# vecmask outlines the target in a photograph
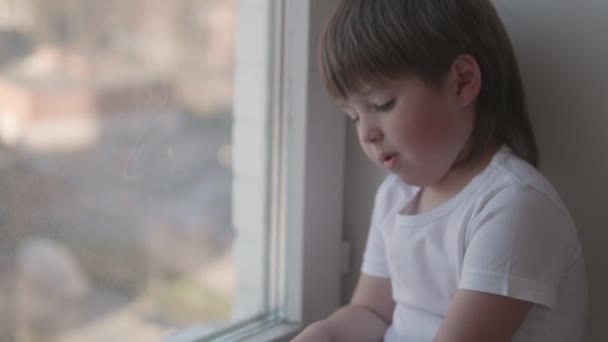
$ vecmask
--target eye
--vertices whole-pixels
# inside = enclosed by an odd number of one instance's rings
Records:
[[[380,105],[374,105],[374,110],[378,112],[386,112],[392,110],[396,102],[395,99],[393,99]]]

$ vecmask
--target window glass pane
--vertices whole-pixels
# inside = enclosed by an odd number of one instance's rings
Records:
[[[267,59],[237,61],[235,45],[238,21],[254,27],[268,28],[265,16],[238,17],[264,1],[206,0],[0,0],[0,225],[0,341],[156,341],[172,331],[195,325],[204,331],[214,331],[261,312],[264,284],[264,248],[266,213],[266,95],[262,90],[268,78],[257,78],[253,72],[235,78],[235,66],[249,63],[251,70],[260,70],[255,62],[267,65]],[[239,53],[249,57],[267,49],[264,42],[248,41],[253,50]],[[255,96],[237,89],[238,84],[256,83]],[[240,133],[242,142],[236,144],[233,136]]]

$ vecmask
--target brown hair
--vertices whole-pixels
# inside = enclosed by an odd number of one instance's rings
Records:
[[[356,92],[364,83],[415,76],[433,86],[441,85],[454,59],[463,54],[470,54],[475,58],[481,70],[482,86],[477,99],[477,109],[469,158],[477,158],[491,143],[506,144],[520,157],[536,167],[538,162],[538,152],[532,128],[527,112],[523,87],[514,52],[505,29],[495,9],[489,0],[341,0],[327,24],[320,43],[319,60],[322,78],[330,95],[339,99],[346,99],[350,93]]]

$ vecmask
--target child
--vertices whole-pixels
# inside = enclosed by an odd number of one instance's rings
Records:
[[[535,168],[538,160],[537,149],[525,106],[523,89],[513,50],[503,25],[489,0],[343,0],[331,18],[322,38],[320,57],[322,76],[329,92],[354,123],[363,151],[372,161],[391,172],[378,190],[362,267],[362,274],[350,304],[340,309],[327,319],[313,324],[302,332],[294,341],[401,341],[494,342],[498,341],[561,342],[581,341],[584,324],[586,293],[584,262],[574,223],[555,190]]]

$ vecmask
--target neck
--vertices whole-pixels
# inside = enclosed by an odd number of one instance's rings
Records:
[[[479,157],[465,163],[461,163],[457,162],[447,174],[438,182],[432,185],[423,188],[418,199],[418,207],[416,211],[419,213],[430,210],[444,203],[462,190],[473,178],[484,170],[488,166],[499,147],[493,145],[487,148]],[[466,147],[463,151],[466,153]]]
[[[496,145],[492,145],[487,148],[475,159],[462,163],[457,161],[444,178],[442,178],[439,182],[425,188],[440,193],[445,192],[460,191],[478,174],[482,172],[487,167],[491,161],[498,148]],[[464,148],[462,155],[464,156],[468,152],[468,148]]]

